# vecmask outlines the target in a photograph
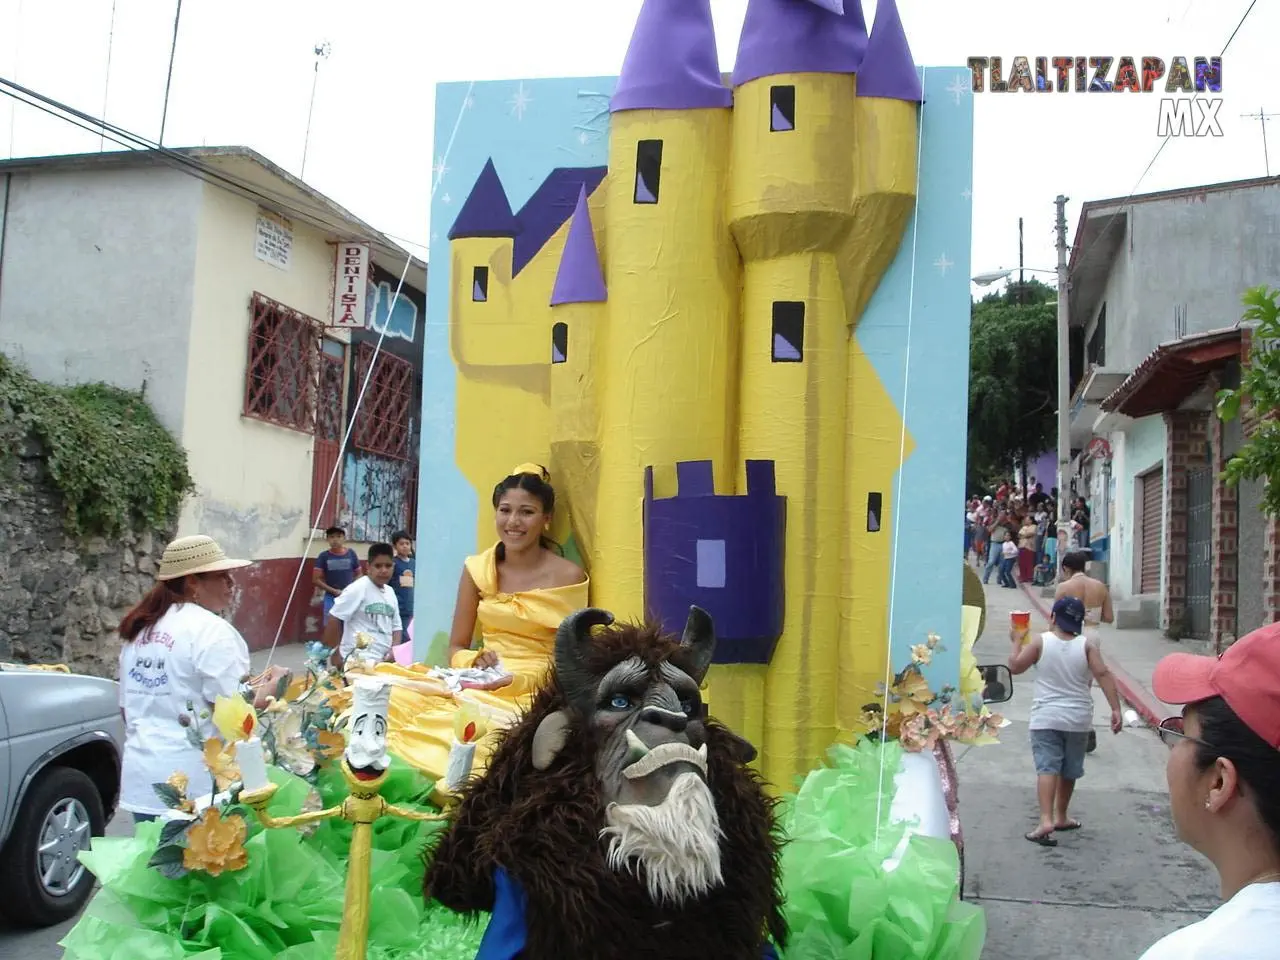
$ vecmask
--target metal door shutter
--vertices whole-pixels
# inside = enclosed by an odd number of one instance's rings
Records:
[[[1163,467],[1152,470],[1141,477],[1141,572],[1140,593],[1145,594],[1156,594],[1160,593],[1162,560],[1163,500]]]

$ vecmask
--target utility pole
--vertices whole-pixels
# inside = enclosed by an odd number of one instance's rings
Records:
[[[328,58],[332,47],[327,41],[317,44],[314,48],[315,59],[313,81],[304,144],[304,148],[301,167],[298,179],[304,179],[315,99],[318,81],[318,72],[321,61]]]
[[[180,23],[182,0],[177,0],[173,37],[171,45],[171,52],[166,83],[162,113],[162,120],[157,145],[162,148],[167,120],[167,113],[169,102],[170,90]]]
[[[1069,338],[1068,273],[1065,206],[1069,198],[1060,194],[1055,201],[1056,211],[1058,300],[1057,309],[1058,357],[1058,518],[1059,542],[1058,560],[1060,565],[1070,535],[1067,482],[1070,465],[1069,375],[1070,371]]]
[[[1023,218],[1019,217],[1018,223],[1019,235],[1019,291],[1018,302],[1021,304],[1026,304],[1023,251]]]
[[[1266,176],[1270,177],[1269,159],[1266,128],[1266,123],[1268,119],[1275,119],[1280,118],[1280,114],[1267,114],[1264,109],[1260,108],[1259,112],[1251,114],[1245,114],[1241,115],[1242,118],[1259,120],[1261,124],[1262,138]]]

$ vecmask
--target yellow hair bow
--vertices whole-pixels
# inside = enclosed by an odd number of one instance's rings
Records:
[[[519,465],[512,469],[510,475],[517,476],[528,474],[534,475],[540,477],[544,482],[549,481],[550,477],[546,468],[541,465],[532,462]]]

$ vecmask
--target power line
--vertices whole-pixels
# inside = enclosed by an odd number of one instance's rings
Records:
[[[1107,235],[1117,218],[1126,211],[1129,203],[1135,195],[1139,187],[1173,136],[1173,129],[1171,125],[1170,131],[1162,141],[1135,184],[1090,245],[1081,250],[1078,263],[1083,263],[1089,251]],[[1236,25],[1223,47],[1218,57],[1223,57],[1249,16],[1258,0],[1252,0]],[[1203,97],[1196,95],[1192,101],[1204,101]]]
[[[114,28],[116,13],[116,0],[112,0],[107,51],[106,68],[104,82],[104,94],[102,112],[102,116],[105,120],[108,110],[109,87],[114,35]],[[105,135],[100,135],[100,152],[105,150]]]
[[[158,145],[137,134],[60,102],[0,76],[0,92],[20,102],[34,107],[96,135],[100,135],[132,151],[152,153],[158,160],[207,182],[260,201],[272,207],[287,209],[314,220],[337,234],[350,233],[349,225],[328,209],[305,199],[298,199],[241,179],[197,157]]]

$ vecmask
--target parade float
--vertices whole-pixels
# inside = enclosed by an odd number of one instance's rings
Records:
[[[708,723],[750,744],[750,774],[775,798],[786,958],[978,959],[986,931],[981,911],[963,901],[963,848],[950,743],[990,744],[1002,722],[983,702],[1007,699],[1011,681],[972,658],[984,612],[963,602],[952,505],[964,496],[972,111],[965,68],[916,66],[894,0],[880,0],[869,32],[858,0],[749,0],[732,76],[721,76],[709,0],[644,0],[620,76],[444,84],[438,87],[425,368],[414,666],[349,664],[345,676],[316,665],[289,684],[262,715],[222,703],[215,736],[202,738],[211,784],[157,784],[173,813],[127,840],[99,840],[86,858],[103,887],[65,944],[69,960],[197,957],[212,960],[484,957],[488,917],[478,904],[502,904],[505,880],[476,895],[423,899],[424,851],[463,829],[493,761],[510,777],[512,744],[565,679],[506,701],[469,688],[442,664],[460,565],[494,540],[489,492],[519,458],[547,466],[558,492],[555,537],[589,573],[591,606],[680,635],[694,607],[714,622],[714,655],[698,676]],[[391,756],[384,771],[354,719],[380,717]],[[602,842],[583,856],[605,862]]]

